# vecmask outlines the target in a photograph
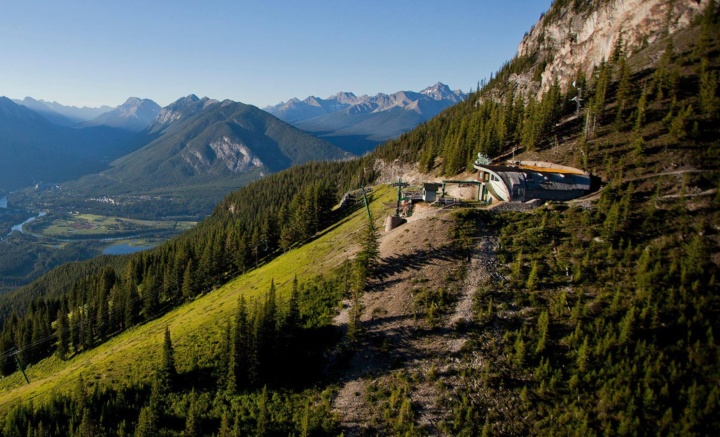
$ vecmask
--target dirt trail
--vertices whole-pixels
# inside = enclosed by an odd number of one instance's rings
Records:
[[[473,296],[479,286],[491,278],[491,276],[497,274],[496,260],[495,256],[497,244],[497,238],[483,232],[478,239],[476,248],[472,255],[465,280],[462,294],[457,303],[454,314],[449,319],[448,324],[450,328],[459,323],[471,321],[472,317]]]
[[[380,250],[382,265],[379,277],[371,285],[363,300],[365,309],[362,319],[366,331],[364,343],[352,359],[348,369],[344,372],[342,385],[333,403],[334,410],[340,419],[345,436],[359,436],[369,434],[372,421],[378,414],[366,400],[367,387],[373,380],[383,384],[393,371],[400,368],[424,376],[428,375],[432,364],[438,373],[453,372],[454,355],[466,341],[454,329],[456,322],[472,319],[472,297],[478,286],[494,272],[495,239],[488,237],[479,238],[476,252],[471,257],[469,273],[461,286],[457,304],[443,322],[432,329],[421,314],[417,314],[413,292],[420,288],[435,289],[447,287],[446,276],[459,265],[457,259],[453,256],[448,235],[452,222],[450,215],[437,209],[421,205],[406,224],[381,235]],[[433,381],[426,379],[416,383],[411,394],[412,401],[418,408],[417,422],[433,435],[440,435],[438,425],[448,412],[440,400],[441,394]],[[347,324],[347,302],[346,307],[333,322],[340,327]]]

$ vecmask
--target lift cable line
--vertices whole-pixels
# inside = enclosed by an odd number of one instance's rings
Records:
[[[49,341],[59,339],[59,333],[69,333],[72,329],[69,325],[61,331],[56,331],[34,341],[19,348],[14,347],[0,352],[0,361],[7,359],[12,356],[25,352],[41,345]],[[367,192],[364,186],[361,187],[364,202],[369,219],[371,227],[375,229],[369,207],[369,202],[366,194]],[[158,309],[158,313],[162,313],[166,310],[173,307],[176,303],[171,300],[166,302]],[[99,326],[104,326],[110,315],[113,310],[110,308],[101,313],[105,317],[101,317],[102,321]],[[105,335],[105,341],[128,329],[127,327],[118,329]],[[77,328],[82,328],[94,322],[92,318],[87,318],[77,325]],[[139,295],[131,299],[126,303],[131,304],[142,302],[142,296]],[[233,258],[224,258],[225,261],[231,261]],[[408,184],[402,183],[406,186]]]

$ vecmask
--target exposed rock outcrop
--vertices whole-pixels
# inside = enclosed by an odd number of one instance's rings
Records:
[[[531,94],[546,91],[556,78],[563,87],[570,83],[580,70],[589,76],[595,66],[610,58],[619,40],[628,55],[634,53],[651,43],[688,26],[707,6],[709,0],[607,0],[603,1],[586,2],[584,6],[574,6],[580,2],[557,1],[523,39],[518,48],[518,56],[534,56],[538,63],[546,63],[539,83],[532,80],[533,71],[511,77],[521,90]]]

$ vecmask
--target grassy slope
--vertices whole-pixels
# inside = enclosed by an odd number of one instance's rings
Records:
[[[193,356],[201,367],[215,356],[213,348],[218,347],[226,321],[235,313],[238,298],[242,294],[250,300],[261,296],[269,289],[271,280],[275,280],[281,300],[288,294],[295,274],[300,278],[323,273],[338,265],[355,252],[354,235],[367,218],[365,209],[361,208],[321,234],[311,243],[290,251],[267,264],[233,280],[219,289],[178,308],[160,318],[126,332],[98,347],[64,362],[52,357],[26,369],[31,385],[26,385],[19,372],[0,381],[0,411],[6,411],[13,401],[35,399],[35,404],[42,403],[45,395],[53,391],[68,392],[74,387],[74,381],[82,374],[85,380],[115,386],[149,382],[160,353],[165,326],[170,328],[175,346],[178,371],[189,370]],[[394,197],[394,189],[381,187],[374,193],[371,209],[375,217],[383,216],[384,204]]]

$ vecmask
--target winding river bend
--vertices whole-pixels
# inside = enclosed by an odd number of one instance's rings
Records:
[[[100,239],[100,241],[111,243],[102,252],[102,254],[116,255],[127,254],[146,250],[155,247],[154,243],[150,245],[133,244],[138,236],[128,236]],[[39,218],[45,216],[47,212],[40,212],[35,216],[31,217],[19,224],[12,226],[11,231],[3,237],[0,236],[0,241],[16,232],[25,233],[23,229],[24,225],[34,221]],[[30,234],[36,237],[61,242],[71,242],[76,240],[61,238],[54,238],[40,235]],[[6,195],[0,199],[0,208],[7,209],[8,200]],[[112,244],[112,241],[125,240],[128,242],[121,244]]]
[[[45,212],[41,212],[36,216],[34,216],[29,218],[22,223],[19,224],[12,227],[10,233],[6,235],[9,236],[14,232],[19,231],[20,233],[24,233],[23,228],[24,225],[33,221],[37,219],[38,218],[42,217],[47,214]]]

